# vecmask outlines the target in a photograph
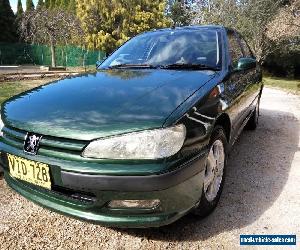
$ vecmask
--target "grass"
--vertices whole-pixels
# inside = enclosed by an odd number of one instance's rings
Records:
[[[263,79],[263,83],[267,86],[269,86],[282,89],[292,93],[300,95],[300,80],[290,79],[285,78],[269,77],[264,77]]]
[[[67,67],[67,71],[76,72],[95,72],[96,70],[96,64],[94,65],[89,65],[85,67],[80,66],[78,67]]]
[[[0,82],[0,105],[7,99],[15,95],[25,91],[44,84],[48,82],[54,80],[52,79],[43,79],[41,80],[30,80],[14,81],[4,82]]]

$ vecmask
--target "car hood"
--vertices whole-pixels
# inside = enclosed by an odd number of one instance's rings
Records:
[[[2,117],[6,125],[15,128],[40,134],[82,140],[89,140],[106,136],[145,129],[161,127],[166,119],[178,106],[215,75],[214,71],[184,71],[144,69],[140,70],[118,70],[100,71],[93,74],[86,74],[59,80],[23,93],[10,99],[4,103],[2,110]]]

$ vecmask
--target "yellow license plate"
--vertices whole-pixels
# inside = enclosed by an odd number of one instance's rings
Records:
[[[43,187],[49,189],[51,189],[51,183],[49,171],[49,166],[46,164],[33,161],[9,154],[7,154],[8,157],[10,174],[11,176],[24,181]]]

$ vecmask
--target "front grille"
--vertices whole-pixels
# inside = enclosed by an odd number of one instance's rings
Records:
[[[80,155],[84,147],[89,141],[82,141],[63,138],[44,135],[40,142],[40,147],[38,152],[38,156],[39,155],[54,157],[61,157],[65,159],[76,160],[80,159],[81,157]],[[23,150],[24,142],[27,133],[28,132],[13,128],[4,127],[2,131],[3,133],[3,139],[2,139],[4,143],[19,149]]]

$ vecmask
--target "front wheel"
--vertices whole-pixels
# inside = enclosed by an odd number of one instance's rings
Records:
[[[227,156],[227,140],[223,129],[221,126],[217,126],[213,131],[210,142],[210,146],[204,177],[202,194],[200,202],[198,206],[194,209],[194,214],[198,215],[202,217],[209,215],[213,211],[217,205],[220,198],[224,183],[225,175],[225,171]]]

